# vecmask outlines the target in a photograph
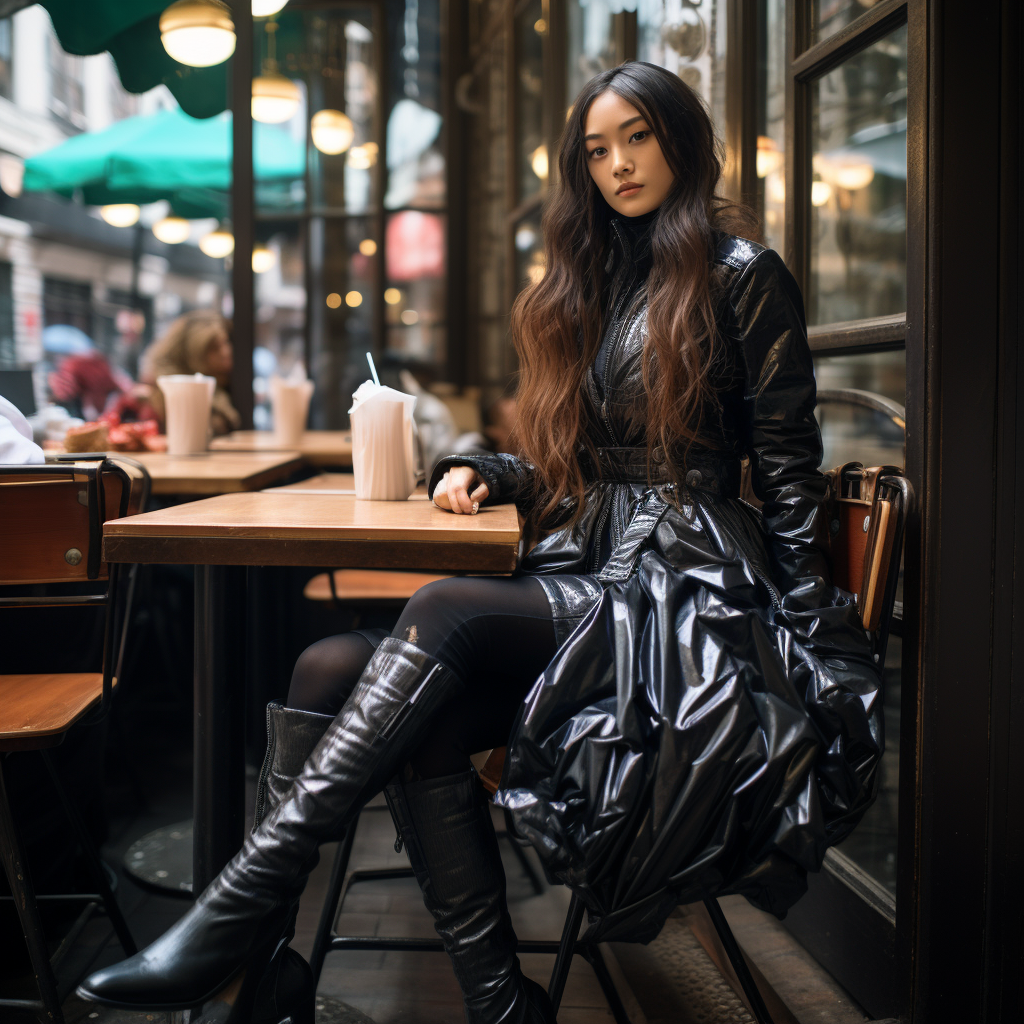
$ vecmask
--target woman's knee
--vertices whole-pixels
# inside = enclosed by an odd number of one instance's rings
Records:
[[[289,707],[321,713],[337,713],[354,688],[373,653],[373,645],[364,637],[356,632],[323,639],[306,648],[298,658],[293,670],[287,701]]]
[[[420,588],[410,597],[403,610],[394,634],[398,638],[413,644],[430,648],[436,646],[437,641],[447,635],[452,626],[462,618],[460,610],[463,601],[464,579],[459,577],[431,581]]]

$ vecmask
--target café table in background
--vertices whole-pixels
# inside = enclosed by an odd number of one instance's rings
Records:
[[[200,892],[239,848],[244,828],[244,722],[248,567],[273,566],[403,569],[453,573],[461,572],[507,574],[515,569],[520,539],[519,517],[514,505],[484,507],[477,516],[454,516],[421,499],[398,502],[363,501],[344,493],[314,494],[282,488],[267,492],[226,494],[105,523],[103,553],[106,562],[191,565],[195,566],[194,779],[193,891]]]
[[[352,440],[350,431],[332,430],[313,430],[305,431],[298,443],[286,446],[277,441],[273,431],[236,431],[214,439],[210,443],[211,450],[221,452],[269,452],[285,450],[297,451],[308,464],[319,467],[350,467],[352,463]]]
[[[272,452],[208,452],[185,456],[174,456],[163,453],[130,453],[130,457],[144,465],[150,474],[153,495],[186,495],[196,497],[257,490],[286,479],[302,467],[302,459],[296,451],[276,451]]]

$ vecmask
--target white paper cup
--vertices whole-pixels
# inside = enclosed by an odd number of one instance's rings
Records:
[[[296,446],[300,443],[306,428],[309,406],[313,388],[312,380],[293,384],[282,380],[271,380],[270,393],[275,438],[277,443],[287,446]]]
[[[416,447],[412,412],[416,398],[385,387],[368,384],[361,387],[357,393],[357,402],[350,411],[353,443],[353,466],[356,498],[376,500],[406,500],[416,487]]]
[[[212,399],[216,386],[215,378],[200,374],[190,375],[171,375],[158,377],[156,383],[164,394],[168,445],[167,452],[171,455],[187,455],[205,452],[208,444]]]

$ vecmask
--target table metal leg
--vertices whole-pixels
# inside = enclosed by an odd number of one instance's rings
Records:
[[[244,831],[244,751],[246,572],[245,567],[195,566],[194,770],[193,893],[200,893],[240,847]]]

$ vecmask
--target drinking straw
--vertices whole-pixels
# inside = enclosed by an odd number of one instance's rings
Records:
[[[367,357],[374,383],[378,386],[380,386],[379,378],[373,360],[372,355],[368,350]]]

